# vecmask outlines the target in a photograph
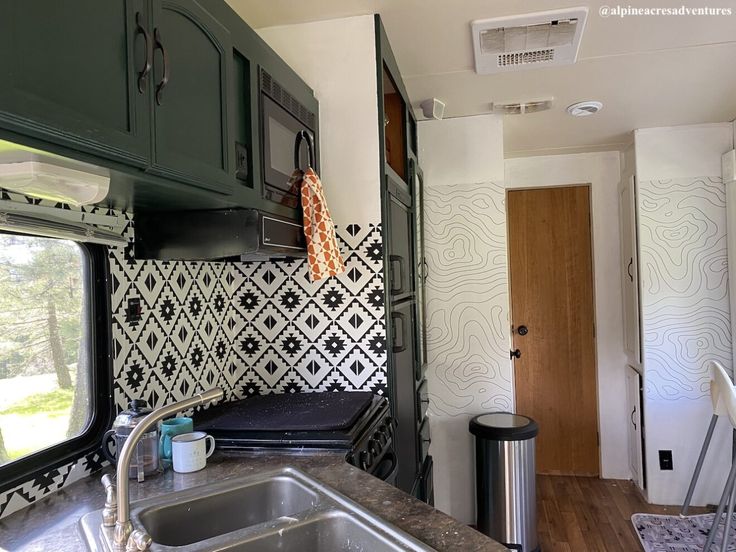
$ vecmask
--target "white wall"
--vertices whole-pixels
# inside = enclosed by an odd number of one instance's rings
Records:
[[[418,123],[419,155],[425,178],[425,250],[429,267],[427,286],[428,364],[427,377],[429,389],[432,442],[430,450],[435,462],[434,477],[436,507],[467,523],[475,523],[474,443],[468,429],[468,421],[475,414],[492,410],[511,410],[513,406],[512,374],[508,358],[509,334],[505,218],[503,178],[502,120],[499,116],[486,115],[437,121],[423,121]]]
[[[591,184],[591,194],[596,330],[599,426],[600,432],[601,476],[605,478],[630,479],[628,464],[627,417],[625,369],[627,363],[623,341],[623,322],[621,289],[620,242],[618,208],[618,185],[620,178],[620,156],[618,152],[571,154],[507,159],[505,163],[505,184],[507,189],[578,184]]]
[[[501,184],[504,178],[503,155],[503,117],[486,115],[442,120],[425,120],[419,122],[419,130],[420,164],[424,172],[427,187],[436,187],[460,183],[470,183],[491,181]]]
[[[640,129],[635,131],[635,147],[637,180],[644,180],[708,176],[721,176],[721,154],[733,148],[734,130],[732,123],[708,124]]]
[[[725,188],[721,180],[720,157],[733,146],[733,126],[726,123],[637,130],[635,136],[638,193],[644,384],[644,405],[648,498],[651,503],[678,504],[682,502],[712,411],[708,394],[709,378],[706,367],[710,359],[720,360],[731,371],[732,357],[726,238],[726,211]],[[716,433],[692,504],[718,502],[730,460],[730,434],[724,421]],[[674,469],[670,471],[659,470],[658,450],[672,450]]]
[[[380,190],[378,118],[374,23],[373,15],[367,15],[340,19],[258,29],[258,33],[300,76],[314,91],[320,105],[320,124],[321,178],[332,217],[339,228],[349,224],[370,224],[380,222]]]

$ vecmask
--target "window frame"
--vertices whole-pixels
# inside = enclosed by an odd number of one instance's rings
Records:
[[[0,494],[52,470],[71,463],[88,454],[99,450],[102,437],[112,421],[113,406],[112,393],[112,365],[110,272],[107,247],[72,240],[83,250],[85,285],[89,286],[91,346],[90,401],[91,417],[85,431],[77,436],[20,458],[0,467]]]

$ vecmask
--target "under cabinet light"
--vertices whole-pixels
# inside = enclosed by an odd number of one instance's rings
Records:
[[[75,206],[90,205],[101,201],[108,195],[110,180],[109,171],[102,168],[0,140],[0,188],[32,197],[50,200]]]

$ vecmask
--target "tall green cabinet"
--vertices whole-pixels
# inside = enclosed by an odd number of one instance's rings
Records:
[[[426,276],[426,263],[424,259],[422,209],[423,174],[417,160],[416,120],[380,17],[375,15],[380,140],[382,184],[382,210],[387,323],[389,393],[394,416],[398,422],[396,444],[398,463],[397,486],[427,503],[433,503],[432,460],[428,450],[431,441],[429,420],[427,416],[428,396],[425,376],[426,360],[426,339],[424,315],[424,284]]]

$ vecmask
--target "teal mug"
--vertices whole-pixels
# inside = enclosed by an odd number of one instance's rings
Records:
[[[193,422],[191,418],[187,417],[176,417],[162,421],[161,428],[161,434],[159,444],[159,457],[164,467],[170,467],[172,464],[172,438],[178,435],[193,432]]]

